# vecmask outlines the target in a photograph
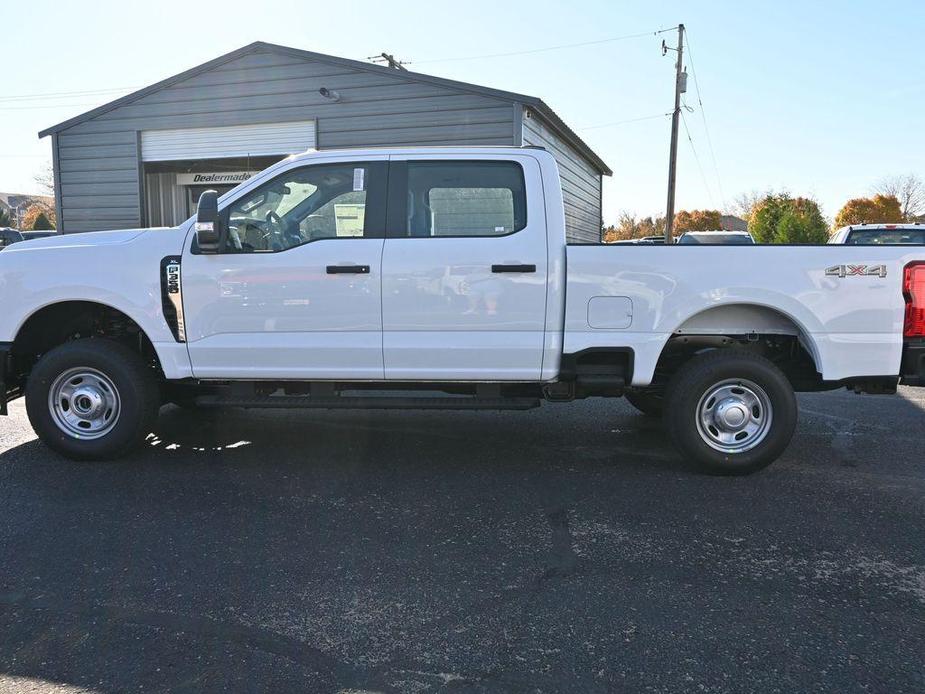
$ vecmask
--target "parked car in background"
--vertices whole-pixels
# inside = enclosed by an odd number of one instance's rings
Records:
[[[25,231],[21,232],[23,240],[30,240],[48,237],[50,236],[54,236],[58,233],[54,230],[44,230],[40,231]]]
[[[717,230],[715,231],[689,231],[684,233],[677,239],[676,243],[688,245],[754,245],[755,241],[749,233],[744,231]]]
[[[10,228],[0,228],[0,250],[12,244],[23,240],[23,235],[17,230]]]
[[[829,240],[829,244],[864,245],[925,245],[925,224],[920,223],[900,224],[888,224],[876,223],[845,226],[836,231]]]
[[[664,236],[658,235],[656,236],[649,236],[612,242],[610,245],[616,244],[629,245],[664,245],[665,241]]]

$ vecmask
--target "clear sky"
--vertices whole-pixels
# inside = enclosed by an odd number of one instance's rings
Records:
[[[686,101],[694,110],[685,114],[700,168],[682,128],[678,181],[678,208],[720,208],[740,192],[773,188],[816,197],[830,218],[847,198],[869,194],[871,185],[886,175],[915,172],[925,179],[925,1],[697,1],[677,2],[598,0],[507,2],[501,0],[423,1],[193,2],[58,2],[5,0],[6,16],[15,18],[3,42],[4,81],[0,101],[0,192],[36,192],[33,176],[50,158],[50,138],[38,141],[38,130],[258,39],[359,60],[384,50],[410,62],[409,69],[541,97],[561,115],[616,172],[605,184],[604,220],[612,222],[620,210],[653,215],[664,211],[670,123],[667,117],[596,127],[670,112],[673,98],[673,58],[660,56],[661,39],[675,43],[675,33],[513,56],[459,60],[452,58],[516,52],[642,33],[685,23],[704,108],[702,115],[691,76]],[[715,167],[704,125],[704,114],[715,154]]]

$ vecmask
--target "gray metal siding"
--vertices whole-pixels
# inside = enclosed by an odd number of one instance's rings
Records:
[[[523,145],[544,146],[555,158],[559,168],[565,213],[567,240],[574,242],[599,242],[601,238],[601,175],[586,159],[548,127],[536,114],[525,109],[523,123]]]
[[[141,226],[143,182],[139,180],[138,132],[145,130],[240,125],[316,119],[319,148],[383,145],[446,144],[518,145],[511,102],[393,76],[300,59],[284,54],[268,52],[247,54],[205,72],[57,132],[61,211],[58,227],[67,232]],[[335,103],[321,97],[317,90],[323,85],[340,93],[342,101]]]

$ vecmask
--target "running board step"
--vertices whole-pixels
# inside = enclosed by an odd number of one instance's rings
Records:
[[[540,407],[541,401],[536,398],[491,398],[457,397],[338,397],[276,396],[225,397],[218,395],[206,395],[195,398],[196,406],[207,407],[278,408],[342,409],[423,409],[446,410],[526,410]]]

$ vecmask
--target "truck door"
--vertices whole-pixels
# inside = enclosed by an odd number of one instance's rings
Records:
[[[291,168],[230,201],[222,201],[221,217],[229,234],[220,254],[198,254],[194,239],[182,257],[182,280],[187,342],[194,375],[199,378],[383,379],[381,334],[381,262],[384,239],[387,155],[360,162],[336,158]]]
[[[540,380],[544,346],[547,270],[546,222],[540,168],[536,160],[528,156],[493,157],[472,155],[449,158],[430,155],[391,156],[387,234],[383,258],[383,346],[386,378],[394,380]]]

